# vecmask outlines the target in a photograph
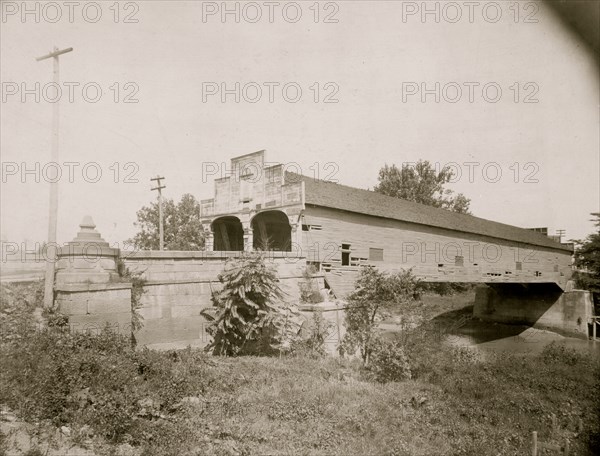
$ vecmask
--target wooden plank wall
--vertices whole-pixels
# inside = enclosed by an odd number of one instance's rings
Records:
[[[491,283],[556,283],[563,289],[571,274],[571,254],[567,251],[536,246],[433,227],[380,218],[328,208],[307,205],[302,223],[320,225],[321,230],[302,231],[302,252],[297,252],[309,260],[331,265],[334,269],[341,266],[341,253],[342,243],[351,245],[351,267],[360,264],[374,264],[385,270],[412,268],[417,275],[427,281]],[[383,249],[383,261],[369,261],[369,248]],[[462,266],[460,260],[456,256],[463,256]],[[518,271],[517,262],[521,263]]]

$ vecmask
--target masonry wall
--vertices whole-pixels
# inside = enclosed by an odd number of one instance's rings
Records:
[[[59,311],[68,316],[71,331],[78,332],[98,333],[108,325],[112,331],[129,336],[132,330],[131,311],[131,283],[119,277],[117,270],[117,261],[119,250],[110,247],[95,229],[95,225],[91,217],[87,216],[82,220],[77,237],[59,249],[55,275],[55,303]]]
[[[125,264],[132,271],[141,271],[146,282],[144,286],[145,291],[141,299],[142,306],[139,311],[144,319],[143,329],[135,334],[138,344],[158,348],[193,346],[203,346],[210,342],[205,332],[207,323],[200,313],[202,309],[212,306],[211,293],[220,289],[218,274],[224,269],[226,258],[235,256],[235,252],[195,252],[141,251],[126,257]],[[299,302],[299,285],[305,265],[305,259],[294,257],[281,253],[273,253],[267,260],[276,267],[287,302]]]
[[[545,328],[560,332],[565,335],[583,338],[588,338],[588,324],[593,313],[593,304],[590,292],[581,290],[565,292],[558,290],[549,290],[541,286],[532,286],[524,287],[519,285],[499,284],[492,287],[481,287],[477,289],[473,316],[483,320],[503,323],[532,325],[539,328]]]
[[[57,286],[55,303],[60,312],[69,317],[69,326],[71,331],[76,332],[98,333],[108,326],[112,331],[129,336],[132,330],[131,311],[131,283],[107,283],[101,284],[83,283],[81,284],[61,284]]]
[[[351,270],[360,264],[373,264],[385,270],[396,270],[402,268],[412,268],[415,274],[427,281],[442,281],[492,283],[533,283],[557,283],[563,290],[571,274],[571,256],[568,251],[524,244],[473,234],[464,234],[440,228],[425,226],[321,207],[307,205],[302,220],[304,225],[321,227],[319,230],[302,231],[302,249],[299,253],[311,261],[316,261],[335,270]],[[342,244],[350,244],[350,267],[342,267]],[[382,249],[382,258],[373,259],[373,254],[380,255]],[[370,252],[370,248],[379,250]]]

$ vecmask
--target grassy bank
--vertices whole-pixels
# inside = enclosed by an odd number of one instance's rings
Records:
[[[404,334],[403,342],[410,364],[412,380],[379,384],[354,360],[300,356],[276,358],[257,357],[215,358],[193,350],[170,352],[133,351],[128,340],[106,333],[96,336],[73,335],[52,327],[42,331],[26,323],[13,322],[18,302],[32,312],[38,303],[31,295],[33,290],[13,286],[2,298],[3,322],[11,320],[9,337],[3,337],[1,348],[0,404],[10,407],[19,419],[46,429],[68,427],[70,443],[89,448],[96,454],[183,455],[239,455],[290,454],[337,455],[495,455],[529,454],[530,431],[537,430],[542,440],[559,444],[570,438],[571,454],[586,455],[598,454],[600,421],[598,404],[600,369],[595,358],[556,346],[548,347],[541,355],[522,357],[501,354],[481,362],[465,349],[447,347],[421,327]],[[559,428],[553,436],[550,431],[550,414],[557,415]],[[41,444],[53,439],[51,432],[42,433]],[[585,427],[579,433],[575,427],[580,416]],[[4,452],[10,439],[4,437]]]

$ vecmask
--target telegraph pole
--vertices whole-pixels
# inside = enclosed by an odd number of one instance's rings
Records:
[[[149,180],[153,181],[157,181],[157,185],[155,188],[151,188],[152,191],[157,190],[158,192],[158,197],[159,219],[159,249],[160,251],[164,250],[164,237],[163,224],[162,201],[162,189],[167,187],[161,184],[161,180],[166,178],[158,176]]]
[[[54,288],[53,290],[54,280],[55,264],[57,253],[57,223],[58,201],[58,183],[56,179],[50,183],[49,212],[48,237],[46,252],[46,265],[44,295],[44,307],[49,308],[53,306]],[[51,162],[58,163],[59,153],[58,149],[59,141],[59,99],[53,105],[52,133],[51,156]],[[59,56],[67,53],[73,51],[73,47],[60,50],[55,46],[53,51],[46,55],[36,58],[36,62],[52,58],[53,60],[53,80],[55,87],[59,87]],[[55,254],[51,259],[49,256],[49,252],[52,247]]]
[[[559,237],[559,242],[562,242],[562,238],[566,232],[566,230],[562,229],[557,229],[556,232]]]

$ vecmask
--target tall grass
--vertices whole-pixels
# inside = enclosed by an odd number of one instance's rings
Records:
[[[219,455],[282,454],[337,455],[503,455],[528,454],[530,431],[537,430],[541,439],[558,443],[569,437],[573,455],[598,454],[600,421],[598,406],[600,369],[596,358],[554,345],[535,356],[498,355],[482,361],[467,350],[447,347],[431,336],[415,330],[396,343],[401,346],[412,375],[409,381],[400,368],[383,382],[372,380],[372,371],[365,370],[359,360],[306,356],[274,358],[244,356],[236,358],[210,357],[197,350],[158,352],[132,349],[128,339],[106,331],[96,335],[70,334],[55,327],[29,333],[17,343],[9,340],[1,344],[0,403],[14,409],[21,420],[70,426],[75,435],[86,426],[96,436],[90,443],[98,454],[110,454],[118,443],[128,442],[139,455]],[[550,434],[550,414],[558,415],[559,431]],[[585,428],[578,434],[575,425],[581,416]]]

